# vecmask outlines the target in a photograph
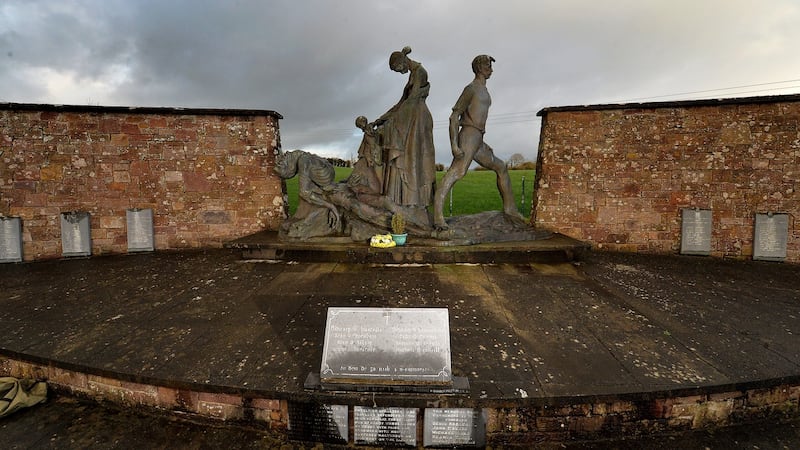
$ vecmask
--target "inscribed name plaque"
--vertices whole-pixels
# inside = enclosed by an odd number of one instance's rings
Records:
[[[753,260],[780,261],[785,261],[787,254],[788,230],[789,221],[788,214],[756,214],[755,219],[753,255]]]
[[[439,447],[468,446],[481,447],[485,445],[486,420],[486,414],[482,409],[460,408],[425,408],[423,443],[424,447]]]
[[[126,212],[127,232],[128,252],[145,252],[154,250],[153,225],[153,214],[152,209],[128,209]]]
[[[22,255],[23,248],[21,234],[21,219],[17,217],[0,217],[0,263],[15,262],[21,262],[23,258]]]
[[[91,252],[90,217],[89,212],[67,212],[61,214],[61,226],[62,254],[65,256],[89,256]]]
[[[712,217],[712,210],[704,210],[687,208],[682,210],[681,247],[680,253],[690,255],[710,255],[711,251]]]
[[[349,439],[348,412],[348,405],[340,405],[315,404],[295,402],[288,402],[288,409],[289,420],[287,430],[290,439],[326,443],[347,444]]]
[[[362,383],[396,385],[415,384],[446,385],[452,383],[450,342],[448,309],[444,308],[362,308],[332,307],[328,310],[320,375],[321,383]]]
[[[377,408],[354,406],[354,440],[356,445],[379,445],[392,447],[403,446],[416,446],[417,440],[417,409],[393,407],[385,408]]]

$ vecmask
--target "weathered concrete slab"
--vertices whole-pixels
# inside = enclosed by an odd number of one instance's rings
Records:
[[[377,265],[340,263],[270,263],[241,261],[237,252],[218,250],[204,252],[158,253],[6,265],[0,266],[0,317],[6,330],[0,337],[0,351],[143,379],[154,379],[273,393],[287,398],[302,397],[305,375],[319,369],[327,307],[449,307],[453,376],[469,378],[471,392],[457,401],[473,406],[587,395],[599,396],[746,383],[800,375],[800,288],[797,284],[800,267],[776,263],[722,261],[699,257],[662,257],[616,254],[589,254],[579,262],[556,264]]]

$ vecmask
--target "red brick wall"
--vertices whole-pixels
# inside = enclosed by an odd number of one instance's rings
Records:
[[[694,207],[712,210],[712,256],[746,258],[753,255],[754,214],[771,212],[790,213],[788,261],[800,262],[800,227],[796,220],[800,213],[800,203],[797,191],[800,187],[800,95],[690,102],[550,108],[539,113],[543,116],[533,220],[536,225],[553,229],[578,239],[587,241],[597,248],[656,253],[674,253],[680,250],[681,208]]]
[[[22,217],[25,260],[61,256],[60,213],[74,210],[87,211],[91,214],[92,253],[127,252],[126,208],[149,208],[153,209],[156,249],[218,246],[227,240],[267,228],[276,229],[283,217],[282,182],[272,171],[279,142],[279,114],[269,111],[212,110],[0,104],[0,214]]]

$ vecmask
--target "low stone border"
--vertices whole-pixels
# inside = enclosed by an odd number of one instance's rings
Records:
[[[426,395],[404,400],[405,406],[430,407],[459,402],[465,407],[482,407],[486,413],[486,440],[489,445],[528,445],[539,442],[577,441],[718,427],[769,420],[784,420],[800,417],[800,376],[750,383],[738,386],[719,386],[658,392],[621,394],[617,396],[561,398],[489,399],[471,406],[468,399],[439,402]],[[265,398],[261,392],[214,386],[173,386],[181,383],[152,384],[125,380],[132,377],[122,374],[118,377],[87,373],[76,367],[54,361],[46,363],[25,361],[22,357],[0,356],[0,376],[11,376],[46,381],[52,390],[77,396],[116,403],[123,406],[153,408],[222,421],[249,423],[288,440],[289,402],[333,402],[350,405],[372,406],[376,400],[370,395],[301,396],[287,393],[281,398]],[[350,407],[350,428],[354,424]],[[387,399],[377,398],[383,405]]]

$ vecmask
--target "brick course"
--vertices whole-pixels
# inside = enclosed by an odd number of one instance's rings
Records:
[[[800,262],[800,228],[794,218],[800,216],[800,204],[797,189],[800,179],[800,95],[706,101],[552,108],[546,108],[539,113],[543,118],[540,143],[533,221],[537,226],[549,228],[588,242],[601,249],[656,253],[676,253],[680,250],[681,227],[681,209],[695,207],[712,210],[712,255],[720,257],[752,258],[755,214],[771,212],[791,214],[786,261]]]
[[[156,250],[221,245],[224,241],[264,229],[277,229],[285,214],[281,179],[272,172],[279,147],[279,114],[270,111],[67,106],[17,104],[0,104],[0,215],[21,217],[23,222],[24,257],[28,260],[61,256],[59,213],[77,210],[90,212],[93,254],[127,252],[126,208],[149,208],[153,210]]]

